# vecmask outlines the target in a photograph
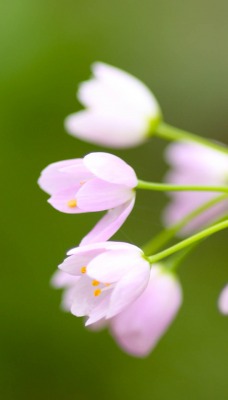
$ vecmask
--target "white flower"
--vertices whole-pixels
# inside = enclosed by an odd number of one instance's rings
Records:
[[[139,80],[131,75],[119,69],[103,63],[97,62],[92,65],[93,78],[81,84],[78,93],[78,99],[87,109],[68,116],[65,122],[66,130],[74,136],[86,141],[105,146],[117,148],[126,147],[131,147],[144,142],[151,132],[152,133],[161,118],[161,112],[158,104],[155,98],[148,88]]]

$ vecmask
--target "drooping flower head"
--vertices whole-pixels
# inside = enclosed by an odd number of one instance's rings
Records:
[[[78,93],[78,99],[87,109],[71,115],[66,119],[65,124],[67,131],[74,136],[86,141],[114,148],[129,147],[137,145],[145,141],[149,134],[155,129],[161,118],[161,113],[157,102],[153,95],[150,91],[142,82],[131,75],[119,69],[103,63],[97,62],[92,65],[93,78],[81,84]]]
[[[82,244],[108,240],[120,227],[124,222],[130,213],[134,205],[135,199],[135,193],[134,188],[137,184],[137,178],[133,169],[126,163],[118,157],[108,153],[97,152],[89,154],[82,159],[76,159],[57,162],[50,165],[44,169],[38,182],[41,188],[51,195],[49,202],[53,207],[60,211],[67,213],[82,213],[109,210],[107,214],[102,218],[88,235],[83,239]]]
[[[88,315],[86,324],[93,330],[108,327],[113,337],[124,351],[138,357],[144,357],[153,349],[164,334],[175,317],[182,303],[182,290],[178,279],[160,265],[153,265],[150,273],[145,260],[140,259],[137,247],[124,244],[121,251],[120,244],[106,243],[106,250],[99,248],[102,244],[92,250],[97,252],[93,262],[89,262],[87,269],[81,267],[79,275],[73,275],[65,271],[76,271],[75,264],[75,259],[69,257],[60,267],[62,270],[57,272],[52,279],[53,286],[64,288],[62,305],[65,310],[70,311],[77,316]],[[110,266],[116,278],[120,276],[119,261],[124,259],[124,251],[132,253],[127,260],[128,268],[122,271],[122,276],[118,282],[107,286],[106,281]],[[103,283],[93,278],[97,264],[102,270]],[[81,278],[88,270],[93,277]],[[105,261],[105,266],[100,267],[100,262]],[[136,258],[131,256],[136,251]],[[111,258],[117,250],[116,257]],[[96,279],[101,276],[99,271]],[[112,247],[112,251],[107,250]]]
[[[201,145],[189,143],[174,143],[169,146],[166,152],[166,159],[172,168],[166,176],[165,180],[170,183],[181,185],[201,185],[222,186],[228,183],[228,155],[217,150]],[[181,192],[169,192],[170,202],[166,208],[164,214],[164,221],[167,226],[172,225],[180,221],[187,215],[196,209],[217,196],[219,193],[211,192]],[[228,199],[220,202],[198,216],[188,223],[181,233],[187,235],[204,226],[215,221],[227,213],[228,207]]]
[[[150,264],[144,257],[142,250],[135,246],[126,243],[114,242],[104,242],[79,247],[72,249],[68,254],[68,256],[59,267],[61,271],[52,279],[52,283],[57,287],[65,287],[66,289],[63,301],[64,308],[71,311],[75,315],[88,317],[86,325],[92,324],[104,318],[109,319],[119,313],[136,299],[145,289],[149,281],[150,273]]]

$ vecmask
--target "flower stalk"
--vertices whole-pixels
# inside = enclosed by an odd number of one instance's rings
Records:
[[[210,227],[174,245],[167,249],[149,257],[147,257],[151,264],[155,263],[177,252],[195,243],[196,242],[201,240],[221,230],[228,228],[228,220],[224,220],[226,221],[221,222]]]
[[[226,186],[209,186],[189,185],[176,185],[159,183],[149,182],[141,180],[138,180],[137,190],[138,189],[146,190],[163,191],[196,191],[219,192],[228,193],[228,187]]]
[[[218,143],[215,142],[209,139],[201,137],[197,135],[178,128],[172,126],[163,122],[161,122],[157,127],[155,132],[154,133],[154,134],[163,139],[173,141],[181,141],[194,142],[211,148],[218,151],[228,154],[228,148],[222,144]]]

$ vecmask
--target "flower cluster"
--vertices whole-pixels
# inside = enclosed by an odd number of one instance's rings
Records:
[[[63,289],[62,308],[76,316],[85,318],[85,325],[94,330],[107,327],[116,341],[127,353],[140,357],[147,356],[165,332],[175,317],[182,303],[182,290],[175,270],[184,257],[175,256],[175,253],[211,234],[228,227],[227,220],[220,222],[218,220],[225,217],[228,204],[228,153],[225,147],[184,132],[181,133],[163,122],[159,105],[150,90],[140,81],[126,72],[102,63],[96,63],[92,66],[93,78],[79,86],[78,98],[86,108],[66,118],[65,125],[68,132],[81,139],[112,148],[131,147],[141,144],[154,135],[176,141],[166,150],[165,158],[172,168],[166,176],[164,184],[140,181],[132,167],[115,155],[103,152],[90,153],[84,157],[52,163],[42,171],[38,182],[41,188],[50,195],[48,202],[59,211],[70,214],[104,211],[108,211],[95,226],[81,241],[79,245],[68,252],[67,257],[59,266],[59,270],[52,276],[52,286]],[[159,190],[168,191],[171,199],[163,214],[165,230],[145,246],[145,251],[132,244],[109,240],[121,227],[134,207],[137,189]],[[219,308],[222,313],[228,314],[228,289],[226,285],[219,298]],[[194,231],[194,235],[165,250],[155,253],[172,238],[192,234]],[[198,232],[199,228],[207,226],[204,231]],[[168,261],[159,261],[168,256]]]

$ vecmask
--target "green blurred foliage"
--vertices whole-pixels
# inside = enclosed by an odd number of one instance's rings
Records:
[[[97,215],[72,216],[58,213],[46,203],[47,196],[39,190],[36,182],[41,170],[50,162],[81,156],[98,148],[70,137],[63,130],[63,119],[81,106],[74,100],[77,83],[89,77],[89,65],[95,60],[100,60],[123,68],[139,77],[153,90],[161,105],[167,122],[227,142],[228,64],[227,42],[228,32],[227,16],[228,4],[225,0],[209,1],[121,0],[73,0],[57,1],[1,0],[0,8],[1,61],[0,65],[1,141],[1,263],[1,338],[0,391],[3,400],[34,399],[111,399],[186,399],[226,399],[228,395],[227,371],[228,365],[228,350],[227,346],[228,320],[217,313],[216,304],[218,293],[228,277],[226,253],[227,232],[223,232],[203,243],[184,264],[180,274],[184,290],[184,304],[175,322],[152,354],[144,360],[133,359],[120,351],[107,332],[92,333],[84,329],[82,321],[59,310],[60,292],[51,289],[49,283],[51,276],[69,248],[76,245],[98,219]],[[139,193],[134,211],[116,237],[140,245],[162,228],[159,215],[166,200],[163,194]],[[133,166],[141,179],[161,180],[166,168],[161,154],[166,144],[154,139],[139,148],[116,152]]]

